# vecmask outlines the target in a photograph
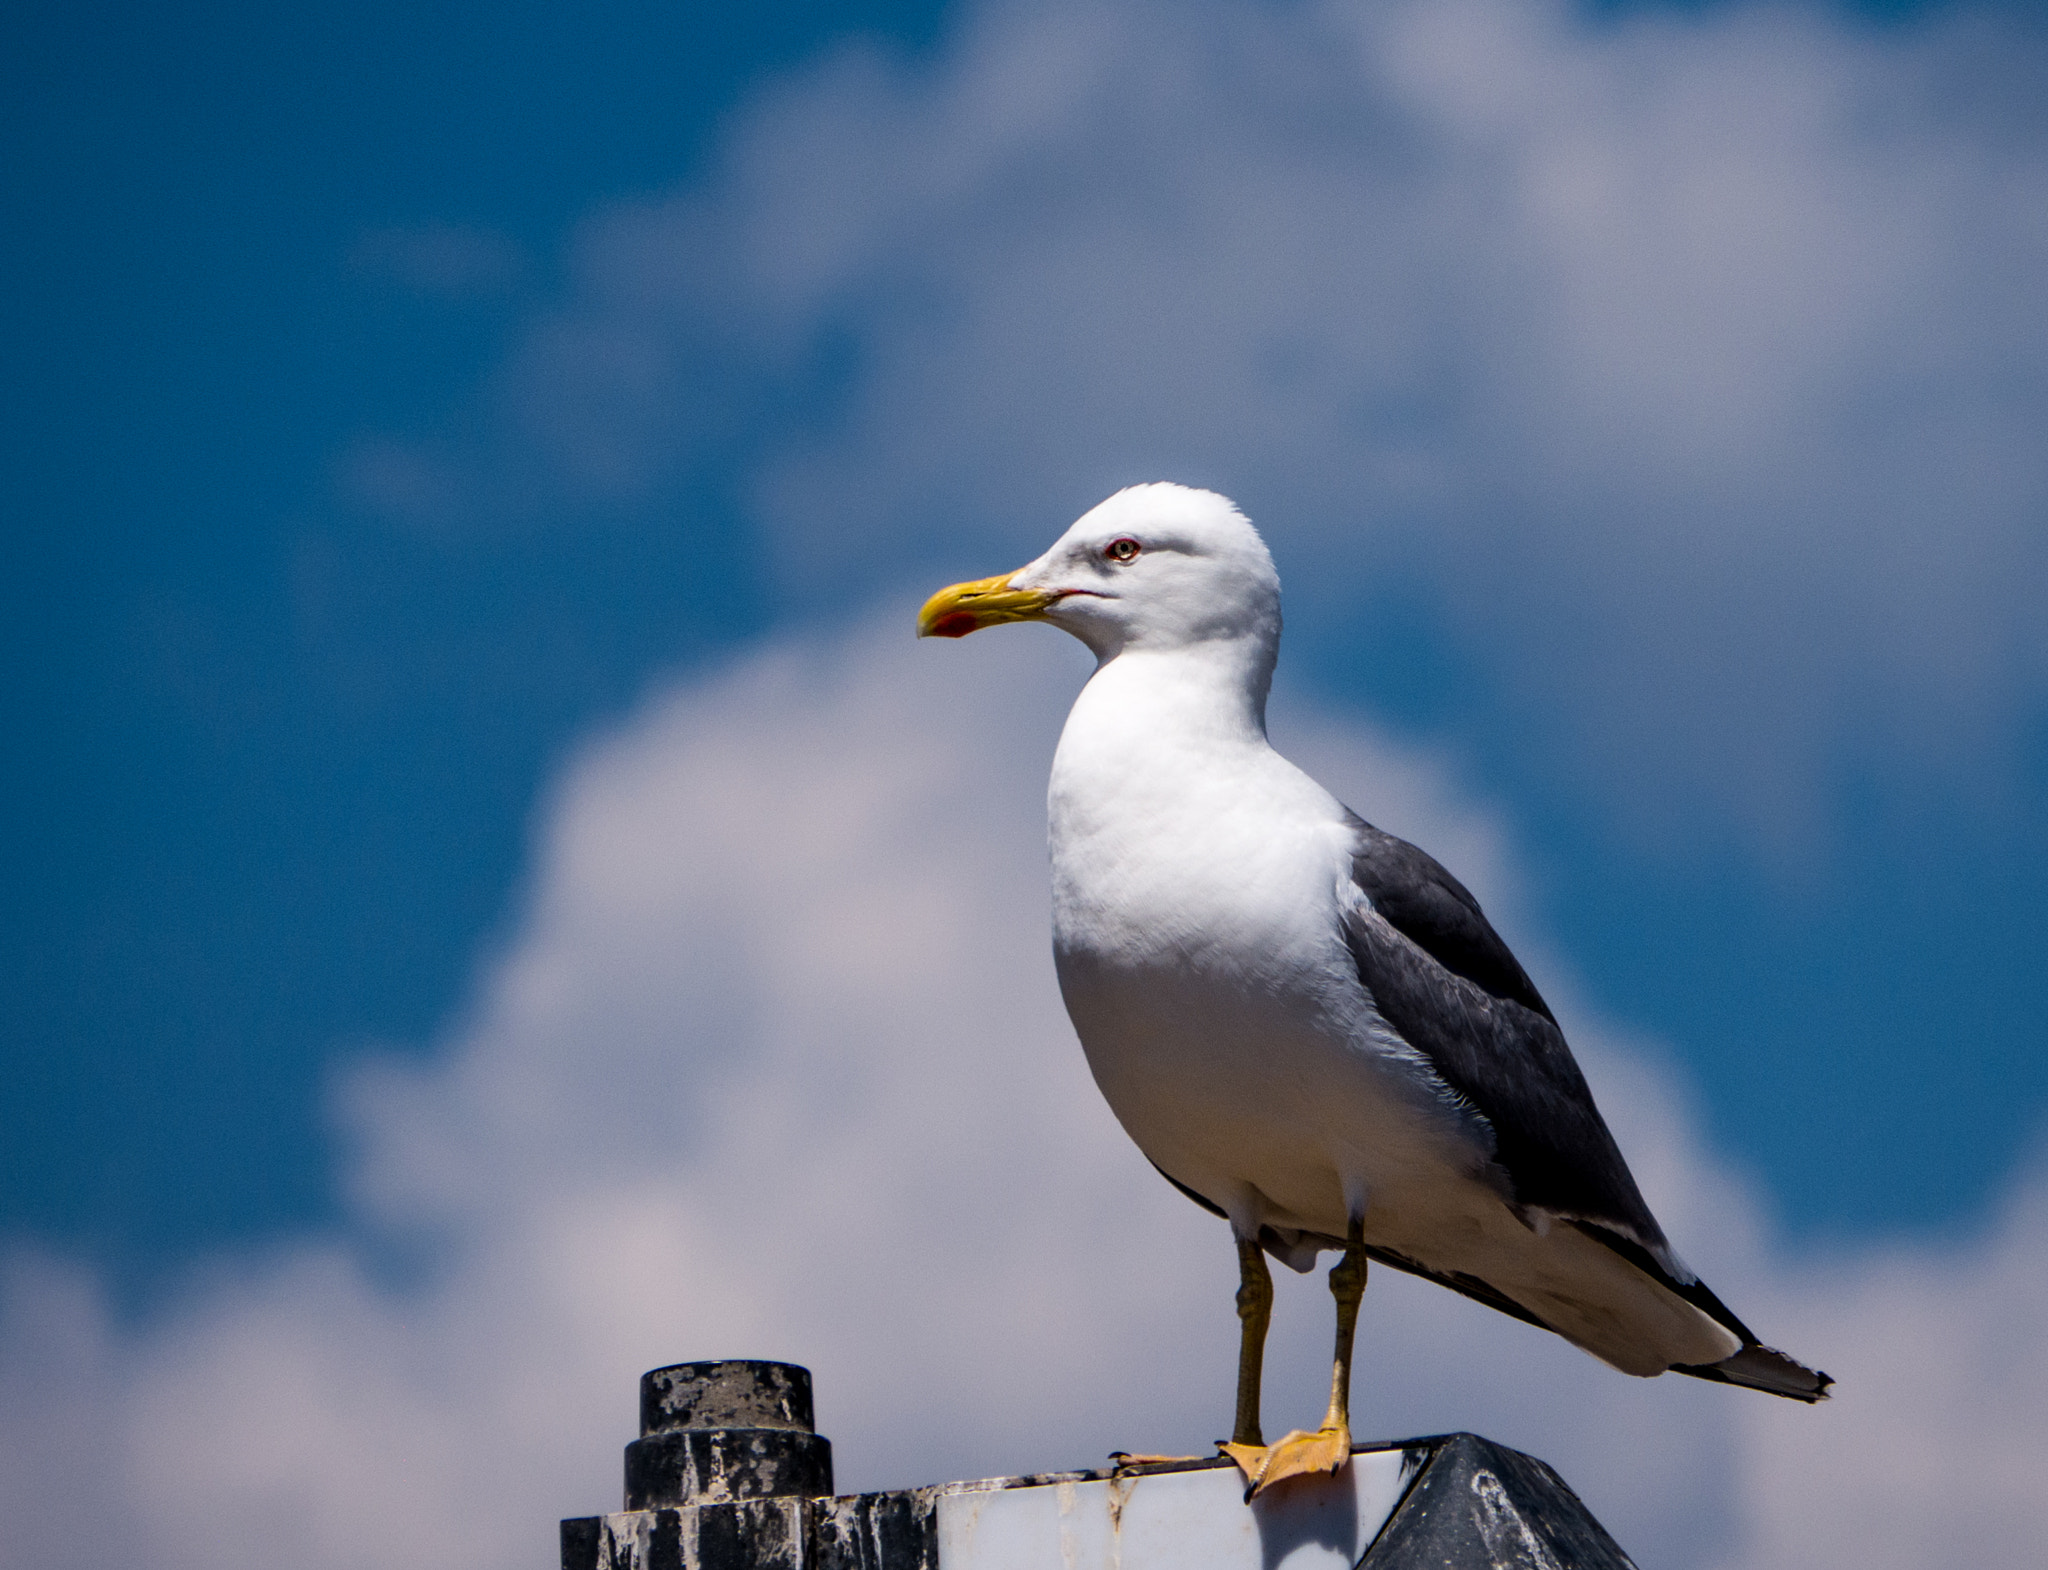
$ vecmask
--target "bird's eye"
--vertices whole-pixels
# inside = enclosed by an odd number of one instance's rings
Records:
[[[1110,543],[1104,550],[1103,554],[1106,559],[1119,564],[1130,562],[1140,554],[1141,547],[1138,541],[1129,537],[1122,537]]]

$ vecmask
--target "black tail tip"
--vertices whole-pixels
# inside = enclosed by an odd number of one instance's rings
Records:
[[[1809,1368],[1777,1350],[1754,1343],[1712,1365],[1678,1365],[1674,1371],[1709,1380],[1728,1383],[1808,1403],[1826,1400],[1834,1381],[1824,1373]]]

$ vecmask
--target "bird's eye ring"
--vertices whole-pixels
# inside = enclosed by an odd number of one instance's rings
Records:
[[[1106,559],[1119,564],[1127,563],[1135,559],[1140,553],[1141,547],[1138,541],[1129,537],[1120,537],[1105,547],[1103,554]]]

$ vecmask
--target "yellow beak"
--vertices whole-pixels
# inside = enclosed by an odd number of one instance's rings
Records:
[[[1010,588],[1011,573],[952,585],[931,596],[918,615],[917,636],[960,637],[994,624],[1042,619],[1047,608],[1061,598],[1060,594],[1030,589]]]

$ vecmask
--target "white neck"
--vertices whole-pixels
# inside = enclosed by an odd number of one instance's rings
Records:
[[[1072,707],[1054,761],[1049,795],[1054,843],[1106,830],[1114,823],[1179,822],[1185,828],[1211,793],[1250,772],[1263,773],[1279,761],[1265,738],[1264,709],[1273,661],[1270,641],[1216,640],[1167,652],[1131,648],[1103,661]]]
[[[1265,710],[1277,653],[1271,638],[1250,636],[1234,639],[1215,639],[1164,651],[1131,646],[1102,660],[1075,705],[1067,726],[1071,731],[1079,720],[1091,732],[1104,723],[1133,737],[1140,733],[1154,744],[1169,736],[1187,745],[1266,746]]]

